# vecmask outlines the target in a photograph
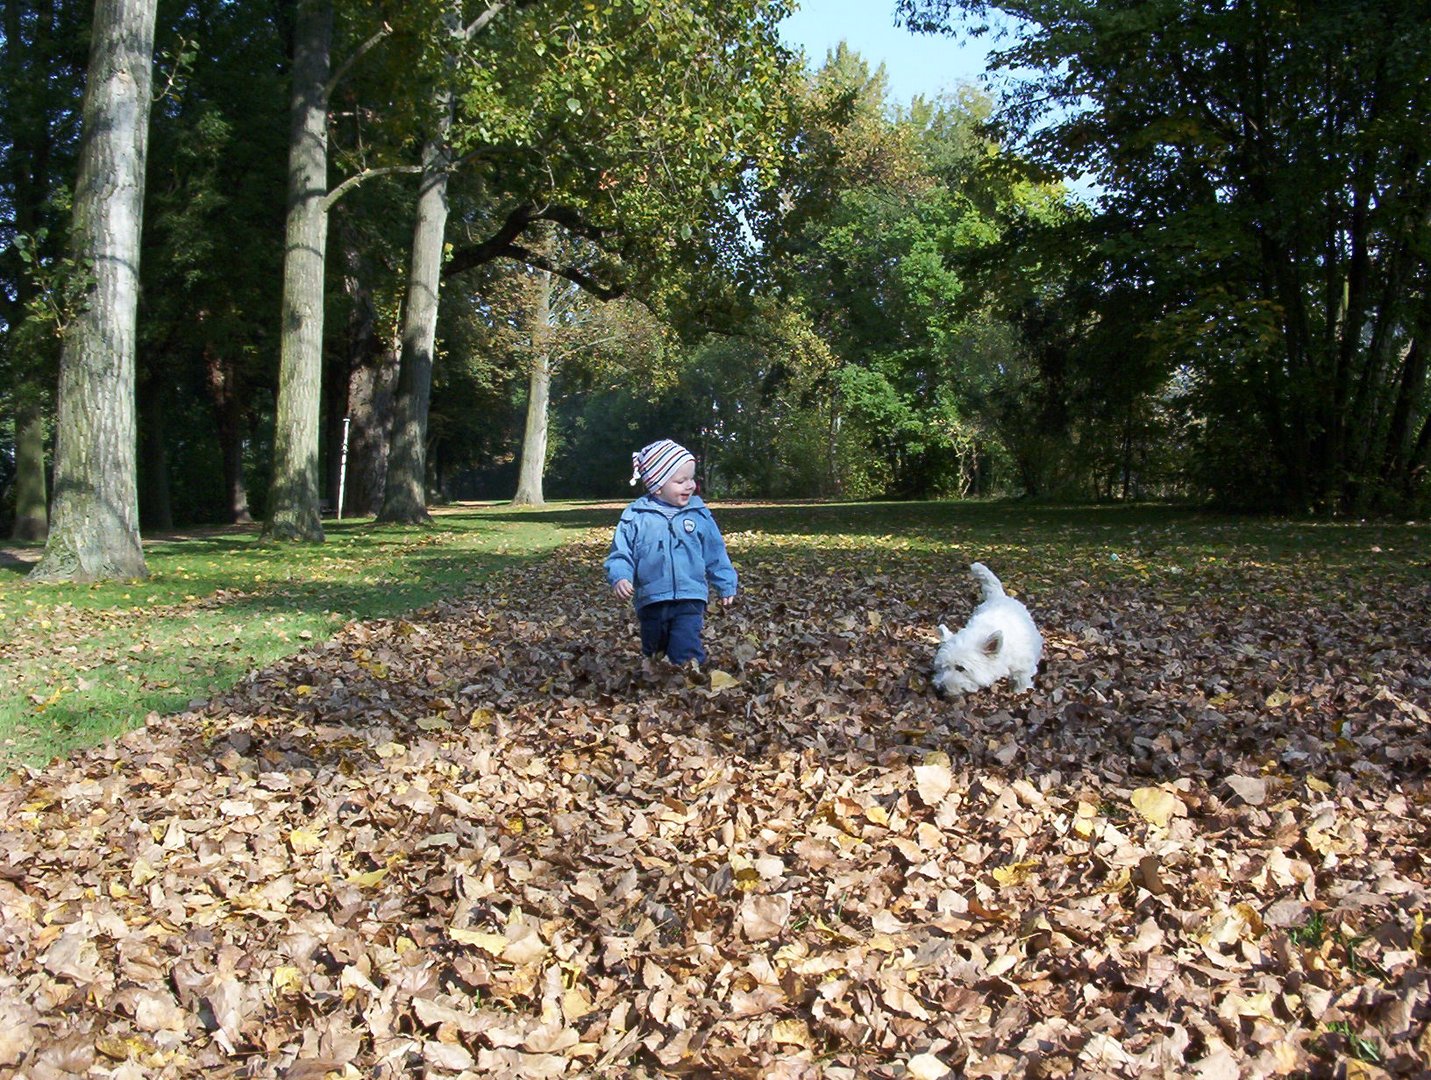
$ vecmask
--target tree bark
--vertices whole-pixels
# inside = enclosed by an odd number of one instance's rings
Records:
[[[423,147],[423,171],[417,207],[404,312],[404,325],[401,363],[383,501],[378,521],[418,524],[430,522],[425,496],[427,433],[443,248],[448,210],[447,190],[450,160],[446,141],[454,116],[454,99],[450,93],[440,94],[437,129]]]
[[[86,304],[66,333],[60,361],[54,512],[45,552],[30,576],[35,579],[87,581],[148,576],[139,536],[135,431],[135,357],[140,245],[152,69],[153,40],[157,0],[98,0],[95,6],[90,61],[83,107],[83,130],[73,223],[77,260],[93,277]]]
[[[382,507],[388,455],[387,435],[392,425],[394,395],[398,369],[398,345],[394,341],[390,347],[376,351],[351,372],[349,390],[350,428],[348,474],[344,511],[345,516],[376,516]]]
[[[32,405],[16,418],[16,513],[12,533],[13,540],[29,542],[44,541],[47,537],[49,525],[47,498],[47,481],[45,469],[45,428],[42,410],[38,405]]]
[[[243,472],[243,396],[234,363],[207,350],[204,363],[206,381],[214,413],[222,466],[226,516],[230,524],[246,524],[252,522]]]
[[[281,348],[273,468],[264,536],[268,539],[319,542],[325,538],[321,524],[318,457],[322,354],[324,269],[327,226],[327,101],[333,12],[331,0],[298,0],[295,25],[286,239],[282,309]]]
[[[512,500],[515,505],[544,506],[543,484],[548,438],[550,390],[552,371],[550,300],[551,296],[551,273],[539,270],[536,274],[535,302],[531,308],[529,335],[530,351],[529,395],[517,491]]]

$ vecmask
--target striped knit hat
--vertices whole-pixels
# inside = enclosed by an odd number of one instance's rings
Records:
[[[687,449],[670,439],[664,439],[652,443],[632,455],[633,473],[629,482],[634,486],[639,481],[643,482],[650,493],[659,490],[685,462],[694,462],[694,455]]]

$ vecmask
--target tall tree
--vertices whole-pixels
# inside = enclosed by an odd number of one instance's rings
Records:
[[[531,291],[532,302],[528,310],[528,332],[529,352],[527,412],[519,464],[517,488],[512,501],[516,505],[540,506],[544,504],[543,482],[549,435],[549,408],[553,367],[552,345],[553,337],[551,291],[552,273],[546,270],[534,271]]]
[[[467,44],[508,8],[526,6],[531,0],[500,0],[487,6],[474,20],[464,25],[460,0],[452,0],[441,13],[440,57],[428,129],[421,150],[421,170],[408,275],[400,365],[382,507],[377,518],[382,521],[416,523],[426,522],[426,441],[443,255],[448,214],[448,185],[452,164],[450,136],[456,113],[457,75]]]
[[[453,140],[470,164],[465,176],[475,195],[462,224],[482,240],[459,247],[443,269],[449,275],[504,257],[565,277],[599,296],[612,298],[637,285],[654,298],[698,279],[681,277],[678,268],[698,266],[706,245],[735,247],[730,238],[742,230],[729,204],[744,178],[765,168],[766,150],[778,143],[783,71],[788,60],[775,31],[784,5],[763,0],[732,3],[627,0],[602,7],[579,2],[535,5],[529,17],[498,20],[481,39],[484,62],[462,66],[464,111],[457,117]],[[387,491],[404,493],[399,503],[383,511],[389,520],[422,520],[415,503],[425,484],[416,452],[389,461]],[[567,237],[583,239],[598,258],[579,265],[552,262],[527,239],[545,224]],[[424,445],[426,402],[408,401],[397,410],[414,428],[403,436],[413,448]],[[422,379],[405,376],[398,395],[428,393]]]
[[[0,11],[0,379],[6,386],[3,406],[13,417],[16,509],[12,536],[26,541],[45,540],[48,528],[48,487],[45,459],[59,350],[59,332],[72,314],[81,282],[65,255],[70,197],[75,176],[81,99],[87,56],[87,14],[81,3],[52,0],[46,3],[8,3]]]
[[[135,462],[135,329],[148,119],[150,107],[153,40],[157,0],[98,0],[95,7],[89,68],[83,110],[83,139],[75,198],[74,249],[94,280],[85,305],[65,337],[60,360],[54,513],[45,552],[30,576],[39,579],[93,580],[147,575],[139,534]]]
[[[551,449],[553,382],[559,375],[568,392],[578,392],[600,380],[626,382],[663,363],[664,351],[661,330],[651,312],[635,299],[602,300],[550,270],[518,266],[516,277],[513,355],[527,379],[526,411],[513,504],[543,506],[545,473]],[[552,229],[539,230],[533,249],[550,261],[581,266],[580,244],[567,244],[568,251],[560,251]]]
[[[156,92],[151,123],[145,215],[140,352],[140,444],[155,456],[141,459],[141,513],[144,527],[152,526],[153,465],[166,461],[177,520],[250,522],[251,504],[245,474],[256,466],[253,433],[272,414],[279,328],[269,314],[278,309],[285,209],[289,45],[283,23],[260,6],[231,4],[223,0],[191,0],[162,10],[156,30]],[[146,383],[169,395],[166,409],[144,409]],[[167,429],[162,439],[149,438],[156,423]]]
[[[384,22],[334,71],[331,55],[334,21],[334,0],[296,0],[292,77],[289,167],[279,378],[273,466],[264,534],[270,539],[321,542],[324,537],[320,513],[319,426],[321,399],[326,244],[330,211],[339,198],[362,181],[394,171],[417,171],[404,166],[360,170],[329,191],[327,184],[329,104],[334,88],[365,53],[390,35],[391,28]]]
[[[331,0],[297,0],[294,30],[286,236],[284,260],[280,365],[273,462],[265,534],[279,540],[322,541],[324,533],[321,525],[318,453],[323,321],[323,288],[328,217],[327,211],[328,107],[333,13]]]
[[[1411,505],[1424,490],[1431,443],[1431,388],[1425,356],[1431,254],[1424,243],[1431,207],[1431,26],[1421,0],[1355,0],[1339,4],[1224,4],[1201,0],[1082,0],[1032,3],[977,0],[898,0],[911,26],[948,31],[951,13],[1013,15],[1019,31],[1000,64],[1035,73],[1014,95],[1005,116],[1049,165],[1072,174],[1094,169],[1102,186],[1108,267],[1136,267],[1147,276],[1115,283],[1131,288],[1156,288],[1165,301],[1155,329],[1171,369],[1181,369],[1201,477],[1224,499],[1298,510],[1340,511]]]

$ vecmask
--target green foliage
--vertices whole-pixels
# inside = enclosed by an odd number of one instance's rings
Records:
[[[774,28],[786,10],[783,3],[747,0],[733,3],[626,0],[617,4],[553,3],[505,13],[472,40],[472,55],[459,66],[462,88],[455,142],[465,161],[461,181],[476,201],[460,214],[477,236],[494,232],[515,208],[540,207],[592,245],[589,270],[596,280],[633,289],[652,305],[666,304],[714,270],[718,281],[740,272],[752,253],[739,205],[746,187],[759,184],[781,140],[788,59]]]
[[[1327,926],[1324,918],[1320,910],[1312,913],[1304,924],[1288,929],[1288,939],[1300,946],[1314,948],[1320,945],[1327,931]]]
[[[1337,511],[1417,506],[1431,448],[1431,386],[1425,361],[1431,252],[1425,246],[1425,171],[1431,159],[1431,25],[1413,0],[1301,6],[1206,6],[1171,0],[1014,5],[971,0],[900,0],[899,9],[909,26],[934,32],[956,17],[1013,16],[1018,29],[1000,64],[1025,73],[1000,118],[1046,168],[1071,175],[1093,171],[1104,188],[1098,246],[1108,289],[1145,296],[1143,324],[1165,380],[1187,382],[1161,400],[1183,409],[1191,476],[1224,501]],[[1104,319],[1103,297],[1091,296],[1084,310]],[[1147,389],[1147,366],[1138,362],[1131,380]]]
[[[839,50],[813,78],[803,110],[802,152],[786,179],[793,205],[772,245],[773,265],[782,289],[804,309],[836,360],[812,393],[835,436],[832,456],[839,464],[837,491],[927,494],[983,491],[1009,473],[996,464],[1007,457],[1006,443],[989,420],[989,403],[997,391],[1010,398],[1023,363],[1021,342],[1012,334],[988,331],[1003,319],[977,285],[976,265],[1019,218],[1056,217],[1062,206],[1041,187],[992,180],[991,165],[1001,157],[979,127],[989,105],[970,90],[955,99],[915,102],[907,112],[887,110],[882,79],[849,50]]]

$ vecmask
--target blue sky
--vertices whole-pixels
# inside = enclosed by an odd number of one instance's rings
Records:
[[[985,54],[991,43],[987,37],[965,42],[933,35],[917,35],[894,25],[894,0],[797,0],[800,8],[780,25],[782,37],[791,47],[803,47],[812,68],[822,65],[827,52],[844,40],[874,68],[883,63],[888,74],[891,96],[902,105],[918,93],[930,97],[966,82],[976,82],[985,69]]]

